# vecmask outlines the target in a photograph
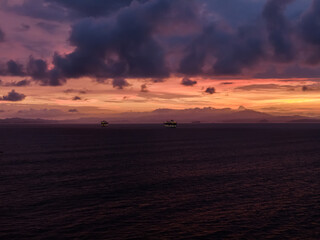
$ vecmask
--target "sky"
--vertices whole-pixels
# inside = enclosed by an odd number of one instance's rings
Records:
[[[224,108],[236,109],[240,106],[250,109],[276,115],[299,115],[320,118],[320,1],[314,0],[113,0],[0,0],[0,118],[18,117],[23,118],[68,119],[106,116],[126,112],[149,112],[157,109]]]

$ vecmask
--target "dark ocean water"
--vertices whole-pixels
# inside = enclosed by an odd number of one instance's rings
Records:
[[[154,125],[114,125],[104,129],[97,126],[22,126],[12,125],[0,126],[0,179],[0,239],[64,239],[68,238],[81,239],[320,239],[320,125],[310,124],[274,124],[244,125],[219,124],[217,125],[182,125],[175,129],[167,129]]]

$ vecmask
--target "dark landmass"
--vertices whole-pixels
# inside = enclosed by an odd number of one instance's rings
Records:
[[[98,123],[102,120],[107,120],[111,123],[127,124],[146,123],[151,123],[155,124],[164,122],[164,121],[173,119],[180,123],[301,123],[315,123],[320,122],[320,119],[296,115],[294,116],[275,116],[270,114],[243,108],[243,107],[236,110],[228,108],[218,109],[207,107],[209,108],[196,108],[179,110],[171,109],[159,109],[149,112],[127,112],[123,113],[106,115],[100,118],[96,117],[92,118],[83,118],[68,120],[62,120],[32,119],[10,118],[4,119],[0,119],[0,124],[16,123],[23,124],[94,124]]]
[[[59,123],[59,121],[53,120],[48,120],[42,119],[36,118],[38,119],[32,119],[14,118],[7,118],[5,119],[0,119],[0,124],[54,124]]]
[[[296,123],[320,123],[320,119],[296,119],[298,120],[293,120],[289,122]]]

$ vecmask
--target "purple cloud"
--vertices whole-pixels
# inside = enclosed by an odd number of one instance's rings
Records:
[[[286,69],[296,65],[303,69],[303,63],[317,66],[320,62],[320,36],[317,30],[320,25],[319,11],[320,7],[319,1],[303,0],[263,0],[259,1],[243,0],[236,1],[231,7],[228,1],[212,0],[152,0],[112,0],[108,1],[92,0],[32,0],[10,5],[5,0],[2,7],[9,12],[34,18],[34,26],[24,22],[20,29],[30,30],[22,34],[29,35],[33,30],[45,35],[54,33],[63,26],[61,23],[69,25],[71,29],[68,41],[72,50],[65,53],[57,51],[51,59],[39,59],[40,54],[25,61],[26,56],[17,57],[19,62],[5,58],[1,64],[0,75],[9,76],[29,76],[37,83],[44,86],[56,86],[64,84],[69,78],[91,77],[101,82],[111,79],[147,78],[151,81],[161,82],[173,75],[184,76],[191,81],[183,80],[181,84],[187,86],[193,86],[195,81],[191,80],[192,76],[227,76],[236,78],[261,75],[273,64],[280,66],[279,62],[287,62]],[[126,86],[118,84],[116,80],[114,88],[122,88]],[[4,41],[4,34],[0,29],[0,41]],[[24,42],[23,47],[31,45]]]
[[[23,94],[21,94],[14,91],[16,90],[12,90],[12,91],[0,98],[0,101],[11,101],[15,102],[16,101],[20,101],[24,100],[26,96]]]
[[[75,98],[74,96],[72,100],[77,101],[77,100],[81,100],[81,97],[77,96],[75,96]]]
[[[198,83],[196,82],[198,81],[195,81],[185,77],[185,78],[182,79],[181,84],[185,86],[193,86]]]
[[[212,94],[214,94],[216,92],[214,87],[208,87],[205,91],[205,93]]]
[[[113,87],[118,89],[122,89],[127,86],[129,86],[129,84],[125,79],[121,78],[116,78],[114,79],[113,79],[112,83]]]

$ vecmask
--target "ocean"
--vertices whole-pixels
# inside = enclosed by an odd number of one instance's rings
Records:
[[[105,129],[94,125],[0,125],[0,239],[320,239],[320,124],[183,124],[174,129],[167,129],[160,125],[111,125]]]

